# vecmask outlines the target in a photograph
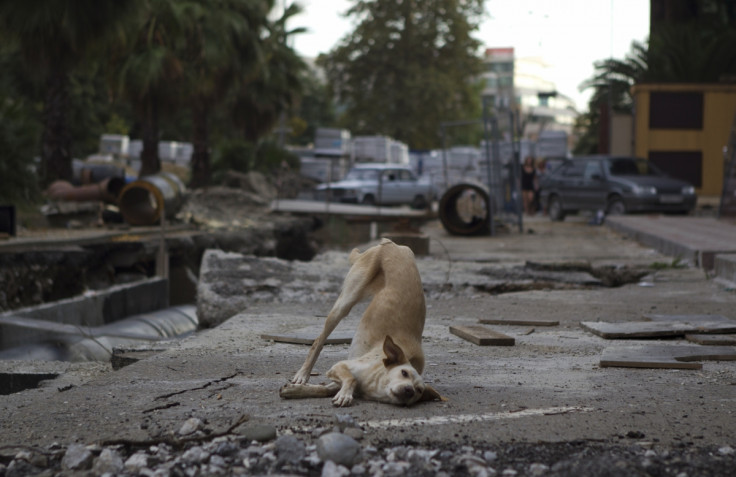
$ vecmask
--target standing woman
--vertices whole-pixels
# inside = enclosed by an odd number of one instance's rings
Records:
[[[533,157],[527,156],[524,161],[521,172],[521,187],[524,212],[529,215],[533,215],[535,213],[534,204],[534,199],[536,188],[536,169]]]

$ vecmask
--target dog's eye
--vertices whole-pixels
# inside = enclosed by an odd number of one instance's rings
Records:
[[[402,370],[402,375],[404,378],[408,378],[409,377],[409,373],[405,370]]]

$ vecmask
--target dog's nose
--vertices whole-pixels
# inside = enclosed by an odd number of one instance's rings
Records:
[[[411,398],[415,395],[415,391],[413,386],[407,385],[404,389],[404,393],[406,398]]]

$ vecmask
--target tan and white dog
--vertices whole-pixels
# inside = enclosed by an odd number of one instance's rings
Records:
[[[370,400],[408,406],[420,401],[443,399],[434,389],[425,384],[421,375],[425,363],[421,344],[426,312],[423,289],[412,250],[384,238],[381,243],[361,253],[355,248],[350,255],[351,267],[344,281],[342,290],[326,319],[323,331],[315,340],[304,363],[290,383],[281,388],[280,394],[282,398],[332,397],[335,406],[350,406],[355,395]],[[373,296],[360,321],[350,347],[347,360],[339,361],[326,374],[332,383],[324,385],[311,385],[306,383],[328,336],[359,301],[371,296]]]

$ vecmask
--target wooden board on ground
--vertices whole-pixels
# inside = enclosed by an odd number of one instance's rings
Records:
[[[271,341],[293,344],[311,345],[320,333],[320,331],[310,331],[298,330],[293,332],[280,334],[262,334],[261,338],[265,340],[273,340]],[[350,344],[352,340],[353,332],[333,332],[332,334],[327,340],[325,344]]]
[[[736,346],[736,334],[721,334],[717,335],[713,334],[686,334],[685,337],[688,341],[703,345],[720,346]]]
[[[735,321],[722,315],[707,315],[703,314],[691,315],[678,315],[656,314],[645,314],[644,318],[651,321],[684,322],[688,323],[711,322],[727,322],[736,323]]]
[[[606,339],[658,338],[673,337],[683,337],[689,333],[712,334],[719,334],[736,333],[736,322],[726,322],[718,321],[694,323],[673,321],[645,321],[643,322],[623,322],[619,323],[603,322],[581,322],[582,328]]]
[[[459,326],[450,326],[450,332],[455,335],[460,337],[477,345],[484,346],[515,346],[515,338],[509,336],[495,331],[483,326],[475,325]]]
[[[736,348],[730,347],[708,347],[677,345],[670,346],[666,345],[612,347],[604,349],[600,362],[600,367],[622,367],[668,369],[702,369],[702,364],[697,361],[712,360],[736,360]]]
[[[558,326],[560,321],[539,319],[515,319],[497,318],[491,319],[487,318],[479,319],[479,323],[485,324],[519,326]]]

